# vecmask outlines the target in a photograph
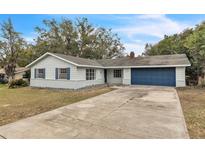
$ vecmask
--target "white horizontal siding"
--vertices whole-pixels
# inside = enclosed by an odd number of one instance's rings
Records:
[[[119,84],[130,85],[131,83],[131,69],[129,68],[124,68],[126,69],[122,69],[122,77],[120,78],[114,78],[114,69],[107,69],[107,82],[110,84]]]
[[[41,68],[45,68],[45,77],[46,79],[55,80],[55,69],[58,68],[66,68],[70,67],[70,80],[73,80],[77,78],[77,67],[71,64],[67,63],[52,56],[49,56],[41,60],[37,63],[31,67],[31,79],[34,79],[34,73],[35,69]]]
[[[185,67],[176,67],[176,87],[185,87],[186,86],[185,75]]]
[[[57,80],[41,79],[31,79],[30,84],[33,87],[51,88],[55,88],[70,89],[77,89],[82,88],[88,86],[92,86],[100,84],[104,84],[104,81],[102,80],[71,80],[73,81],[69,80]]]
[[[92,80],[88,81],[86,79],[86,68],[78,67],[75,66],[75,65],[67,63],[52,56],[47,56],[31,67],[31,79],[30,86],[37,87],[42,87],[57,88],[61,88],[76,89],[99,84],[104,84],[104,76],[103,69],[96,69],[96,80]],[[55,69],[58,68],[66,68],[69,67],[70,69],[70,80],[67,80],[55,79]],[[34,76],[34,70],[39,68],[45,68],[45,79],[35,79]]]
[[[131,69],[129,68],[125,68],[127,69],[123,69],[123,84],[128,85],[132,84],[131,83]]]
[[[122,84],[122,78],[124,77],[118,78],[114,78],[114,69],[107,69],[107,83],[112,84]],[[123,77],[123,72],[122,75]]]

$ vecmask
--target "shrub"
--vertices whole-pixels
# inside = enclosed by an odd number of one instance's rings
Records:
[[[17,79],[19,80],[12,80],[9,84],[9,88],[13,88],[24,87],[28,86],[28,82],[22,79]]]
[[[8,80],[6,79],[0,79],[0,84],[7,84],[8,82]]]

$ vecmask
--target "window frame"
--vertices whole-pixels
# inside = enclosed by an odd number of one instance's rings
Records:
[[[89,68],[91,69],[86,69],[86,73],[85,71],[86,75],[86,80],[96,80],[96,69]]]
[[[116,78],[122,78],[122,70],[120,69],[114,69],[113,72],[113,77]]]
[[[67,68],[58,68],[58,79],[61,80],[68,80],[67,77],[68,79],[67,74],[68,76]],[[61,75],[62,74],[66,75],[65,76],[63,79]],[[63,73],[60,71],[64,70],[66,72]]]
[[[36,70],[35,74],[35,78],[38,79],[45,79],[45,68],[37,68],[34,70]],[[43,71],[40,73],[39,73],[39,71]],[[40,75],[38,74],[42,74]]]

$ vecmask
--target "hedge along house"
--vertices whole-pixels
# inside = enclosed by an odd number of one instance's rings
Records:
[[[53,53],[46,53],[40,57],[26,67],[31,69],[31,75],[30,86],[37,87],[61,88],[70,89],[78,89],[83,87],[96,85],[108,83],[109,84],[137,85],[153,85],[162,86],[183,87],[186,85],[185,78],[185,67],[190,66],[190,62],[185,54],[165,55],[155,56],[135,57],[132,54],[130,57],[126,57],[114,59],[110,59],[94,60]]]

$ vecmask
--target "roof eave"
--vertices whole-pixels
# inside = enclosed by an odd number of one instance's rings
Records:
[[[48,52],[44,54],[29,64],[25,66],[25,68],[29,68],[37,62],[42,59],[49,54]]]
[[[35,60],[31,63],[26,66],[26,68],[29,68],[40,60],[47,56],[48,55],[55,57],[66,62],[70,63],[74,65],[79,66],[79,65],[73,62],[69,61],[54,54],[48,52],[46,53]]]
[[[190,64],[183,64],[181,65],[148,65],[134,66],[135,65],[129,66],[107,66],[103,67],[108,69],[111,68],[150,68],[165,67],[187,67],[192,65]]]
[[[74,65],[78,67],[86,67],[99,68],[103,68],[103,66],[99,66],[87,65],[81,65],[73,62],[65,59],[54,54],[48,52],[46,53],[40,57],[38,58],[34,61],[26,66],[26,68],[29,68],[40,60],[47,56],[48,55],[55,57],[61,60]]]
[[[48,55],[55,57],[66,62],[74,65],[78,67],[82,67],[97,68],[147,68],[162,67],[186,67],[191,66],[190,62],[189,64],[171,65],[149,65],[133,66],[135,65],[129,66],[103,66],[87,65],[81,65],[65,59],[54,54],[48,52],[46,53],[40,57],[38,58],[34,61],[26,66],[26,68],[29,68],[40,60],[47,56]]]

